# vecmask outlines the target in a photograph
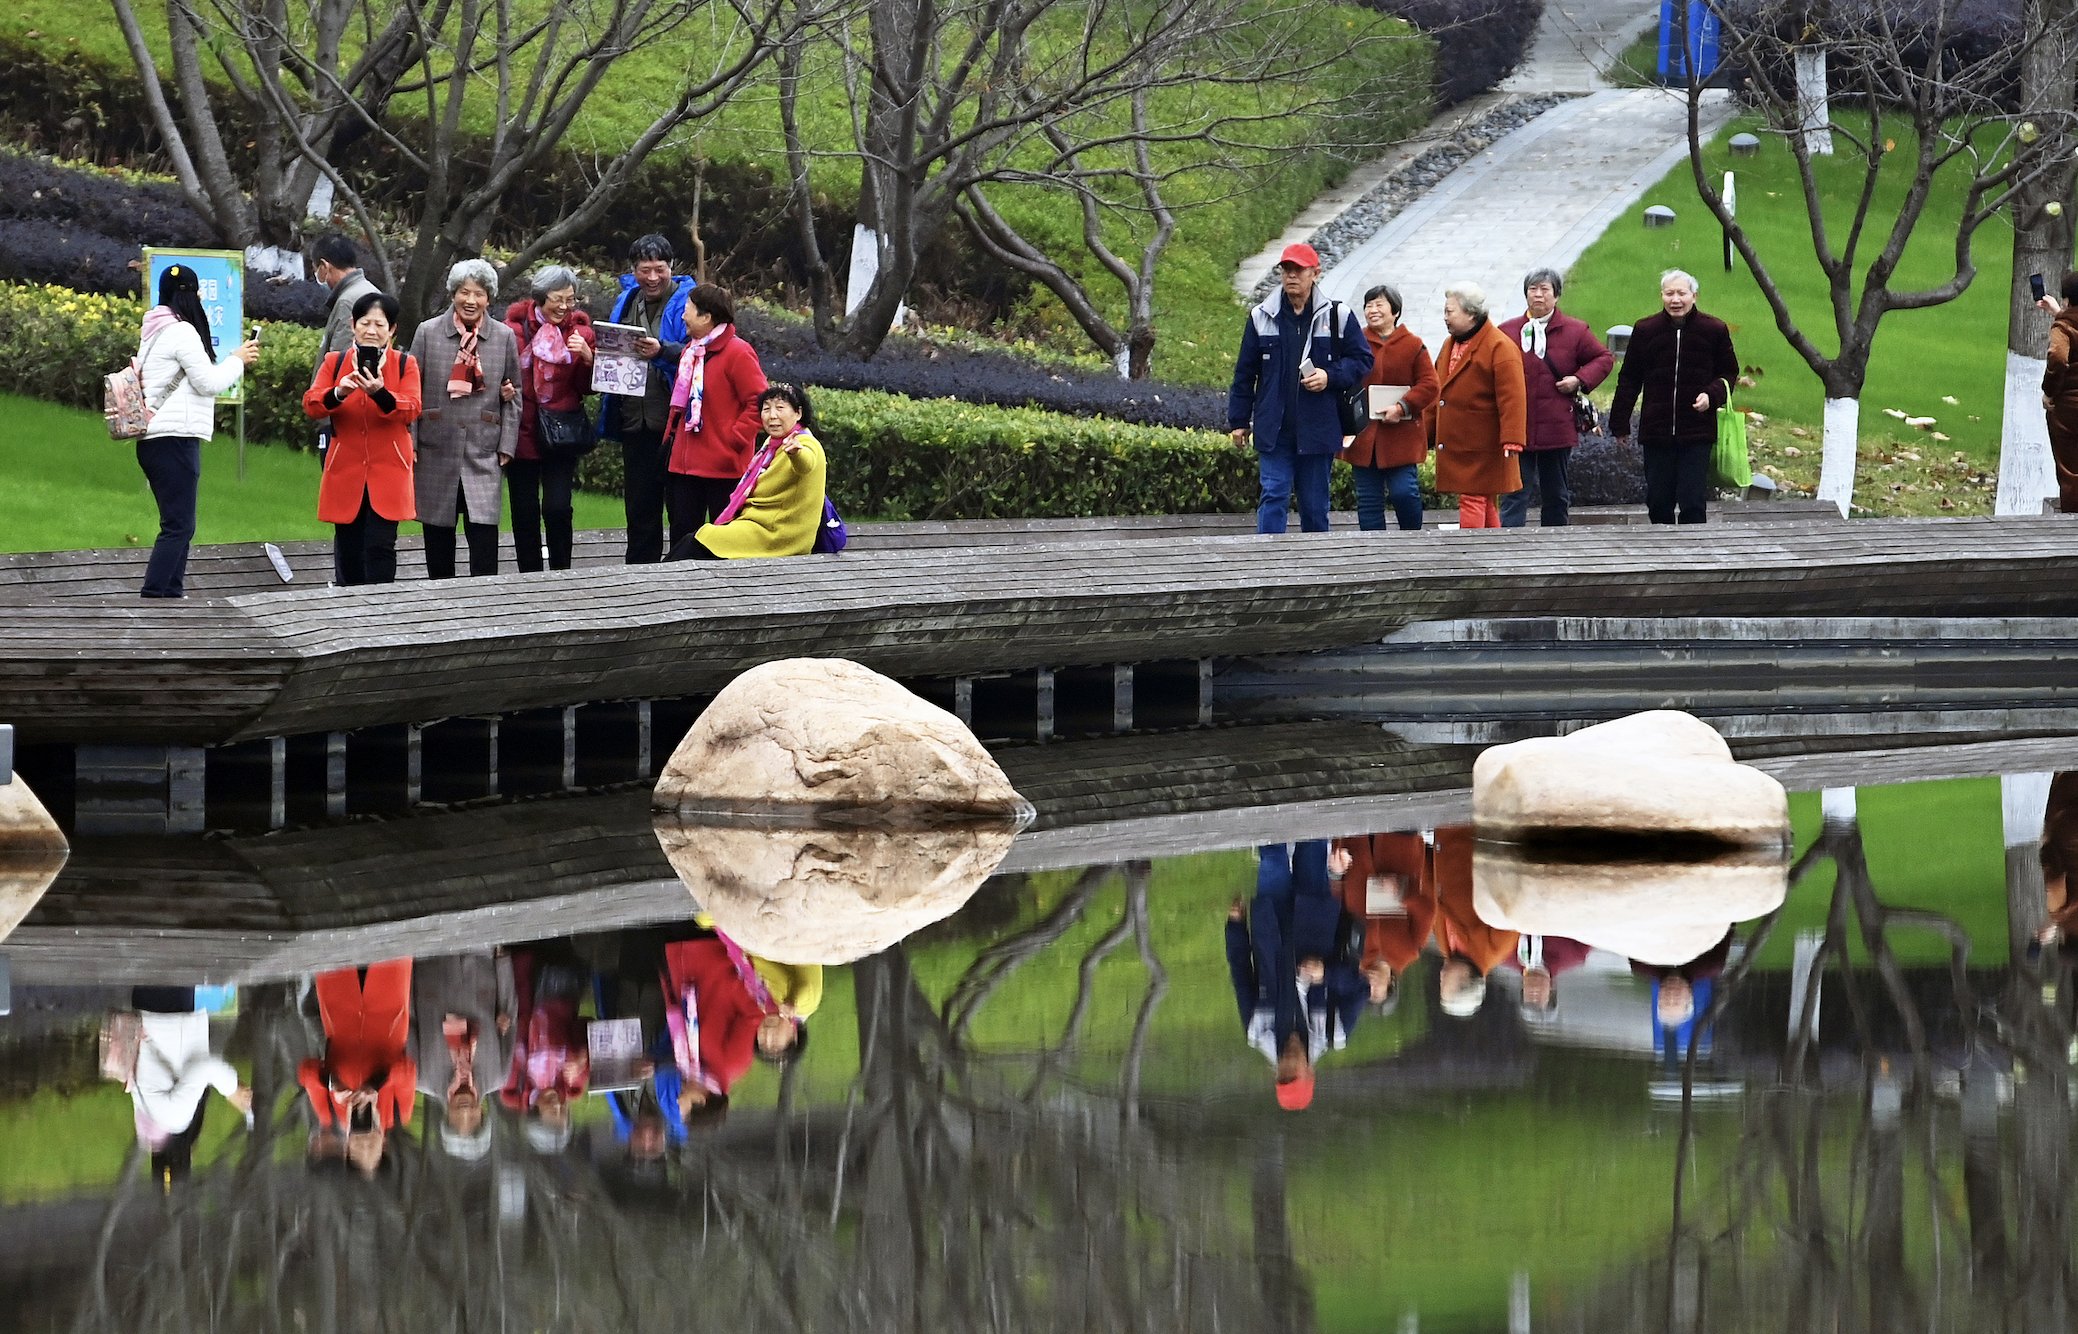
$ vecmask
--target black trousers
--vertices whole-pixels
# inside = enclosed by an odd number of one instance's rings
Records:
[[[725,509],[739,479],[701,477],[671,472],[667,479],[666,500],[669,513],[671,546],[674,551],[694,536],[700,527],[716,518]]]
[[[1540,524],[1545,527],[1568,526],[1571,498],[1568,467],[1572,448],[1526,450],[1518,457],[1524,484],[1520,490],[1502,495],[1499,502],[1502,528],[1518,528],[1526,526],[1528,509],[1533,497],[1541,497]]]
[[[660,430],[623,429],[621,440],[624,469],[624,503],[627,531],[626,564],[659,562],[664,554],[664,519],[670,450]]]
[[[366,488],[356,519],[350,524],[335,524],[335,564],[340,585],[386,584],[395,581],[398,521],[382,518],[373,507]]]
[[[138,459],[159,509],[160,526],[147,567],[141,595],[148,598],[184,598],[184,573],[197,524],[196,516],[201,456],[200,438],[170,436],[140,439],[135,447]]]
[[[1678,521],[1682,524],[1705,523],[1709,494],[1710,465],[1715,443],[1647,445],[1642,448],[1648,512],[1652,524],[1672,524]]]
[[[505,472],[512,515],[517,569],[524,572],[541,570],[545,530],[549,569],[570,569],[573,525],[572,492],[576,459],[514,459],[506,467]]]

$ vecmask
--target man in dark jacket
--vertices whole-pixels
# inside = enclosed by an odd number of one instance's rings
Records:
[[[664,554],[664,513],[670,448],[663,435],[670,412],[676,370],[687,343],[685,320],[687,297],[697,282],[690,276],[673,277],[674,249],[666,236],[648,233],[630,246],[631,272],[620,277],[621,292],[608,319],[612,324],[639,325],[646,331],[636,348],[650,362],[644,398],[602,393],[598,430],[601,438],[621,441],[624,467],[624,503],[627,531],[624,563],[657,563]]]
[[[1610,415],[1609,433],[1621,444],[1629,441],[1633,404],[1639,407],[1638,436],[1643,453],[1649,515],[1652,523],[1675,523],[1677,503],[1680,523],[1705,523],[1711,458],[1717,436],[1716,411],[1726,405],[1740,368],[1727,324],[1696,309],[1697,283],[1686,271],[1670,270],[1662,278],[1663,311],[1637,322],[1625,354]]]
[[[1584,321],[1564,314],[1558,307],[1563,278],[1552,269],[1537,269],[1523,279],[1527,313],[1500,325],[1500,331],[1522,347],[1528,403],[1528,437],[1520,461],[1524,488],[1500,497],[1501,524],[1505,528],[1525,527],[1532,487],[1541,495],[1541,526],[1552,527],[1568,525],[1570,500],[1568,461],[1579,437],[1574,410],[1575,395],[1594,390],[1610,375],[1615,360]]]
[[[1260,846],[1257,893],[1251,905],[1235,899],[1225,928],[1228,962],[1246,1038],[1275,1065],[1278,1100],[1287,1110],[1301,1110],[1311,1102],[1314,1063],[1328,1051],[1345,1047],[1370,992],[1359,967],[1364,925],[1347,913],[1330,888],[1328,842],[1314,839],[1296,844]]]
[[[1258,533],[1285,533],[1292,498],[1296,493],[1303,532],[1328,531],[1330,466],[1344,443],[1338,398],[1355,390],[1370,373],[1373,353],[1355,312],[1339,303],[1318,299],[1319,256],[1311,245],[1296,244],[1286,247],[1279,264],[1280,288],[1251,311],[1243,335],[1229,398],[1229,428],[1237,447],[1246,448],[1253,432],[1261,482]]]

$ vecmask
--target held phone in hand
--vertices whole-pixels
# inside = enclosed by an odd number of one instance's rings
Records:
[[[1310,375],[1316,369],[1309,356],[1301,359],[1303,360],[1299,364],[1298,371],[1301,378]]]
[[[357,345],[357,367],[363,374],[372,375],[379,373],[383,348]]]
[[[2046,292],[2043,275],[2039,273],[2029,275],[2029,284],[2033,299],[2039,302],[2045,298]]]

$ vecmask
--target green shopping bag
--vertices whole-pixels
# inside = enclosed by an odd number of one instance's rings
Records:
[[[1745,415],[1732,407],[1728,398],[1726,406],[1717,411],[1717,437],[1712,456],[1711,472],[1713,486],[1743,490],[1752,484]]]

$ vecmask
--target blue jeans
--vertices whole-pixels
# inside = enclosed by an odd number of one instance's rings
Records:
[[[139,465],[145,474],[160,512],[160,527],[147,568],[141,596],[155,598],[184,597],[184,573],[197,522],[196,514],[201,458],[200,438],[163,436],[138,440],[136,449]]]
[[[1386,529],[1385,508],[1389,498],[1400,530],[1421,530],[1423,523],[1423,510],[1417,474],[1417,465],[1407,464],[1388,467],[1353,466],[1359,526],[1362,531],[1376,531]]]
[[[1544,450],[1526,450],[1519,457],[1524,485],[1520,490],[1502,495],[1499,502],[1502,527],[1507,528],[1524,528],[1533,493],[1541,497],[1540,525],[1546,527],[1568,526],[1571,497],[1568,473],[1568,464],[1572,447]]]
[[[1329,482],[1332,454],[1302,454],[1294,447],[1258,448],[1261,493],[1257,533],[1286,533],[1288,512],[1295,489],[1303,532],[1329,532]]]

